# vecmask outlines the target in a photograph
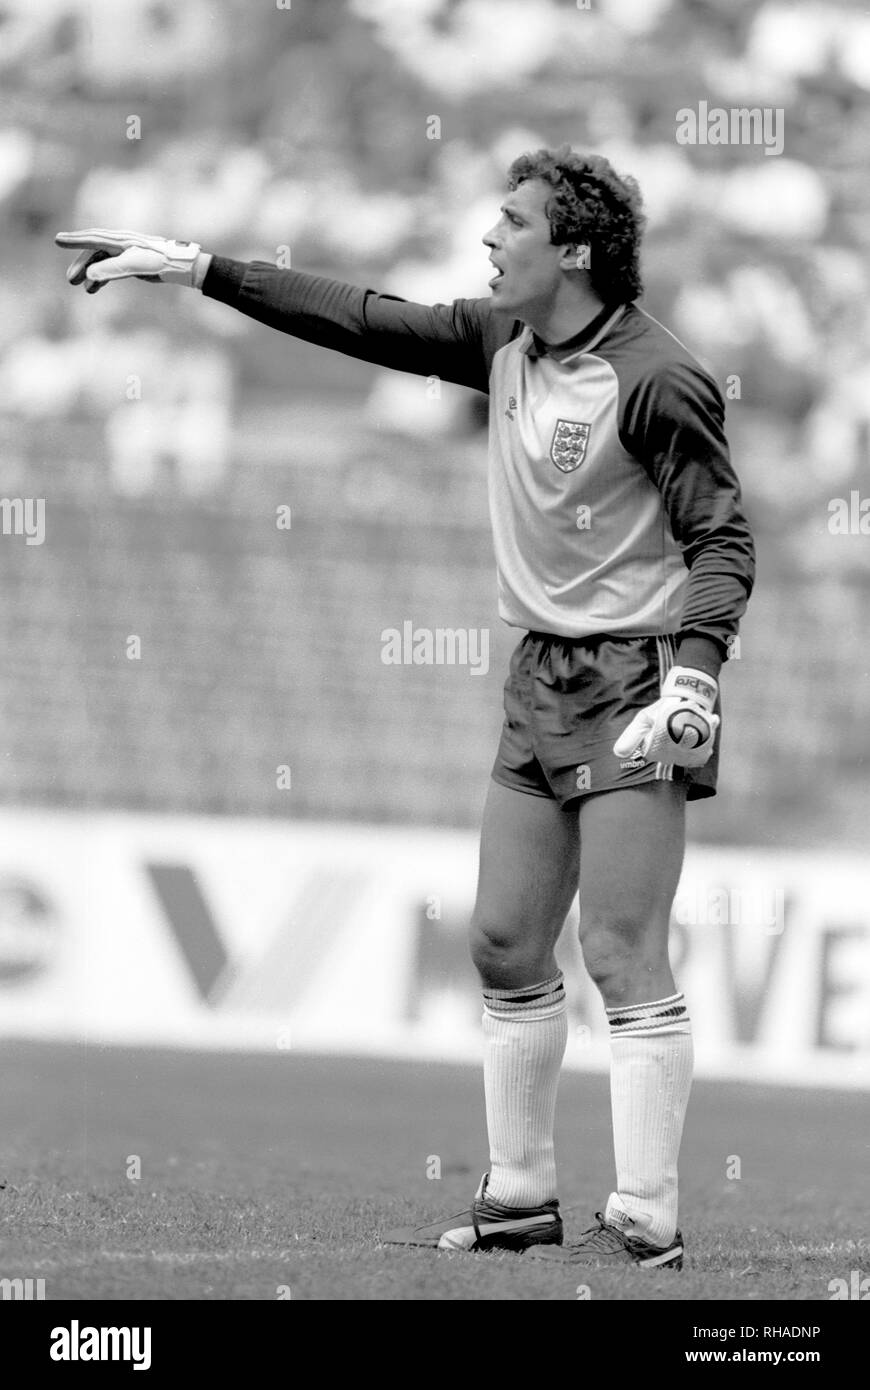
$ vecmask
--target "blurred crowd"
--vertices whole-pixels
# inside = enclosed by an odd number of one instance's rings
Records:
[[[126,334],[126,360],[156,356],[172,368],[149,381],[154,410],[188,422],[179,432],[193,441],[207,418],[215,419],[211,453],[225,459],[229,444],[224,411],[242,371],[248,333],[209,305],[150,302],[134,290],[83,301],[63,293],[62,268],[48,238],[58,223],[124,226],[201,241],[213,250],[324,271],[424,300],[483,293],[488,269],[478,238],[491,223],[507,164],[520,149],[564,141],[603,152],[641,182],[650,219],[645,260],[649,306],[724,378],[739,379],[734,430],[751,441],[744,466],[747,488],[767,505],[805,514],[815,495],[848,490],[865,464],[870,405],[869,184],[863,174],[870,140],[870,14],[850,3],[747,3],[741,0],[516,0],[334,0],[313,6],[186,0],[182,5],[104,0],[2,0],[0,210],[7,274],[0,290],[0,382],[5,410],[27,417],[93,410],[109,419],[109,453],[127,452],[124,426],[106,400],[99,358]],[[675,139],[675,111],[702,101],[716,107],[765,106],[783,110],[785,146],[775,158],[757,146],[681,146]],[[378,418],[413,423],[399,380],[377,388]],[[812,529],[799,528],[798,549],[812,544]],[[186,364],[192,342],[199,344],[195,369]]]
[[[728,389],[729,434],[762,548],[762,577],[813,581],[820,613],[837,613],[839,585],[870,582],[867,546],[830,534],[829,504],[865,484],[870,436],[870,180],[870,13],[850,0],[396,0],[325,0],[315,5],[268,0],[124,0],[0,0],[0,216],[6,273],[0,279],[0,420],[7,439],[34,438],[64,422],[90,420],[102,435],[100,466],[117,495],[148,497],[169,463],[185,496],[213,496],[225,483],[245,410],[280,404],[287,420],[327,388],[322,358],[304,358],[289,384],[261,329],[201,296],[129,284],[91,296],[67,292],[52,234],[61,227],[112,226],[194,240],[221,254],[276,261],[430,302],[484,293],[489,269],[480,237],[494,219],[509,162],[521,150],[565,142],[602,153],[641,183],[649,219],[645,249],[646,307],[686,341]],[[363,421],[396,434],[474,434],[482,420],[463,392],[447,393],[439,413],[421,411],[419,384],[395,375],[349,377]],[[785,141],[775,157],[758,145],[682,144],[676,140],[677,111],[717,106],[780,110]],[[268,442],[253,429],[244,436],[248,455]]]

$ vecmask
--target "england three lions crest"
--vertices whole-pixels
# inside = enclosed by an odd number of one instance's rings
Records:
[[[558,419],[555,428],[550,448],[550,458],[559,470],[566,473],[576,470],[585,459],[590,431],[590,424],[562,419]]]

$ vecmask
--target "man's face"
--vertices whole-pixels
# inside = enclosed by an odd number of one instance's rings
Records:
[[[533,316],[551,305],[564,276],[565,246],[553,246],[550,241],[550,227],[545,211],[546,202],[552,190],[549,184],[536,178],[522,183],[508,195],[500,210],[500,219],[482,239],[491,252],[490,260],[501,274],[489,282],[494,307],[500,310],[509,310],[522,320],[527,310]]]

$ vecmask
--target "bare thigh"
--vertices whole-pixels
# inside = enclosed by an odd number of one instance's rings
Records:
[[[580,852],[579,896],[580,904],[580,937],[586,968],[603,995],[605,1004],[610,1007],[662,998],[676,991],[668,957],[668,934],[671,907],[681,873],[685,840],[685,788],[663,781],[606,792],[583,800],[579,814]]]
[[[553,950],[577,889],[579,864],[577,810],[562,810],[555,801],[508,789],[491,780],[483,818],[477,898],[471,925],[471,954],[485,985],[516,989],[551,977],[557,969]]]

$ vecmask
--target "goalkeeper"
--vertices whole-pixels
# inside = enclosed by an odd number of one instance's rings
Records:
[[[677,1220],[677,1161],[692,1075],[691,1019],[668,959],[669,919],[683,861],[686,801],[715,794],[720,734],[719,672],[753,587],[754,551],[723,429],[724,405],[715,383],[681,343],[639,307],[640,196],[635,181],[619,177],[604,159],[564,150],[522,156],[513,163],[499,217],[483,238],[494,269],[489,296],[430,307],[293,270],[211,256],[194,244],[101,229],[59,236],[58,243],[77,252],[68,277],[92,293],[112,279],[132,277],[188,285],[278,330],[382,366],[456,382],[490,396],[489,493],[502,619],[523,631],[505,686],[505,719],[484,810],[478,890],[471,926],[471,950],[483,987],[484,1075],[490,1166],[466,1212],[384,1235],[385,1244],[523,1251],[588,1267],[681,1268],[684,1248]],[[554,1121],[557,1085],[567,1038],[565,990],[553,949],[578,888],[584,965],[601,993],[609,1024],[615,1187],[594,1225],[565,1247],[556,1184]]]

